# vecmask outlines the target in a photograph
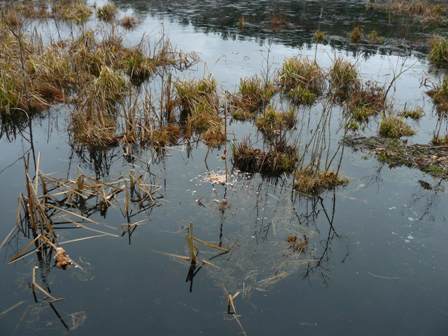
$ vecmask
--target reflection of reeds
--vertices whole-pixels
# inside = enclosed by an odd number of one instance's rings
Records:
[[[331,117],[332,103],[327,103],[324,107],[323,112],[311,137],[305,145],[294,175],[293,188],[303,195],[314,197],[328,190],[347,184],[348,180],[339,174],[340,169],[344,152],[344,144],[339,144],[334,151],[331,145],[329,134],[331,127]]]

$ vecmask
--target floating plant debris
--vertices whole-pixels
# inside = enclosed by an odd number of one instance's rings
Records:
[[[446,146],[442,146],[423,144],[408,144],[398,139],[393,139],[374,137],[347,137],[344,141],[350,146],[356,149],[372,151],[378,159],[392,167],[405,166],[419,169],[433,176],[447,178],[448,176],[448,154]]]

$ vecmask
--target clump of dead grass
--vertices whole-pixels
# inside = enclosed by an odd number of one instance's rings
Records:
[[[61,1],[56,1],[51,5],[52,14],[55,19],[59,19],[65,21],[73,22],[79,24],[85,23],[89,19],[92,14],[92,9],[87,5],[85,0],[63,0]]]
[[[433,102],[436,107],[437,113],[442,116],[446,116],[448,113],[448,77],[446,76],[445,76],[440,84],[437,85],[432,89],[427,92],[427,94],[431,97]]]
[[[185,113],[191,113],[195,105],[199,103],[199,102],[204,103],[204,99],[210,102],[215,102],[217,98],[217,94],[216,90],[217,86],[216,82],[214,78],[210,76],[197,80],[188,80],[178,81],[174,84],[179,103]]]
[[[248,139],[244,139],[242,142],[232,145],[233,163],[235,167],[244,172],[253,173],[259,173],[265,176],[279,176],[283,174],[289,174],[293,172],[298,161],[298,156],[296,147],[285,144],[279,144],[275,146],[270,146],[267,151],[266,151],[253,147]]]
[[[237,93],[229,97],[231,108],[232,118],[239,120],[246,120],[255,117],[256,113],[271,100],[276,91],[275,86],[269,81],[262,80],[258,75],[250,78],[244,78],[240,80],[239,89]]]
[[[325,81],[325,77],[322,70],[316,62],[300,58],[293,57],[285,60],[279,73],[278,78],[279,84],[283,92],[288,95],[293,102],[297,104],[312,105],[323,92]]]
[[[294,185],[295,189],[301,193],[308,195],[318,195],[325,191],[334,189],[337,187],[346,185],[348,182],[347,178],[341,177],[338,173],[331,171],[316,171],[311,168],[303,168],[295,172]]]
[[[138,25],[138,21],[136,17],[132,16],[124,16],[120,21],[120,25],[127,30],[133,30]]]
[[[40,40],[31,38],[23,33],[23,21],[4,21],[0,26],[0,46],[1,50],[0,65],[0,113],[11,114],[20,110],[28,114],[35,112],[41,112],[53,103],[64,101],[65,97],[64,89],[71,86],[74,80],[72,69],[66,59],[67,55],[66,51],[56,46],[45,48]]]
[[[411,118],[409,119],[417,120],[421,119],[424,115],[424,111],[422,107],[418,106],[411,109],[406,108],[401,112],[400,112],[399,116],[406,118]]]
[[[259,131],[268,139],[273,139],[276,137],[281,137],[286,131],[290,130],[295,127],[296,121],[296,111],[291,108],[287,112],[283,112],[277,111],[272,105],[268,105],[262,114],[257,117],[256,121],[256,125]]]
[[[446,4],[439,3],[435,3],[425,0],[389,0],[389,1],[377,3],[375,2],[369,2],[369,8],[378,10],[385,11],[396,14],[405,15],[415,18],[415,19],[424,23],[439,23],[443,20],[444,16],[447,12],[447,8]]]
[[[356,27],[355,25],[349,35],[350,39],[351,42],[356,44],[361,42],[364,37],[364,30],[361,26],[357,25]]]
[[[171,145],[175,145],[178,143],[181,136],[181,131],[179,125],[174,123],[170,123],[169,125],[163,126],[159,128],[153,129],[150,135],[150,141],[152,145],[159,147],[163,147]]]
[[[314,32],[313,36],[313,40],[317,43],[323,43],[326,39],[326,33],[322,31],[318,30]]]
[[[187,129],[191,129],[193,132],[202,137],[202,139],[209,147],[217,147],[224,143],[226,139],[223,120],[219,114],[219,109],[218,102],[211,100],[207,97],[202,97],[194,103],[191,113],[188,117],[187,122]]]
[[[332,93],[334,97],[340,100],[345,100],[355,91],[360,87],[359,75],[355,65],[350,62],[345,60],[341,58],[336,58],[329,72],[329,75]]]
[[[433,36],[429,42],[430,46],[430,51],[428,57],[429,61],[433,64],[439,67],[443,67],[448,66],[448,41],[445,37],[439,36]]]
[[[444,146],[448,145],[448,135],[441,136],[439,135],[434,135],[431,141],[432,144],[436,146]]]
[[[367,34],[367,38],[369,42],[369,43],[374,44],[383,44],[384,42],[384,37],[380,36],[378,32],[374,30],[372,30]]]
[[[124,77],[109,67],[103,66],[98,77],[90,83],[81,91],[76,103],[76,108],[72,116],[71,132],[76,143],[83,144],[95,147],[106,147],[117,144],[118,140],[116,133],[117,127],[116,106],[125,96],[127,83]]]
[[[97,9],[97,17],[101,20],[105,22],[113,22],[118,12],[118,10],[115,4],[110,2],[98,8]]]
[[[352,93],[349,98],[350,98],[347,102],[347,106],[351,117],[356,121],[362,123],[367,123],[370,117],[378,115],[385,107],[385,95],[384,88],[372,82],[367,82]]]
[[[125,64],[126,71],[130,78],[132,83],[136,85],[139,85],[148,79],[152,75],[153,75],[157,68],[157,63],[152,58],[145,56],[141,48],[137,47],[129,50],[123,60]]]
[[[394,116],[388,116],[381,120],[379,128],[379,132],[380,136],[388,138],[400,138],[404,136],[411,136],[415,134],[415,131],[408,125],[405,122],[402,118]]]

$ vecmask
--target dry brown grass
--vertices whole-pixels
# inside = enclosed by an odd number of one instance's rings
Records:
[[[345,100],[355,91],[360,88],[360,82],[358,72],[354,64],[341,58],[336,58],[329,72],[330,83],[331,87],[332,95],[339,100]]]
[[[375,3],[369,2],[369,7],[377,10],[386,11],[391,13],[405,15],[410,16],[414,18],[419,21],[426,23],[440,23],[443,19],[448,10],[447,5],[442,3],[435,3],[425,0],[390,0],[383,3]]]
[[[316,62],[305,59],[292,57],[285,60],[278,74],[278,81],[282,91],[290,97],[293,102],[299,104],[312,105],[323,92],[325,85],[325,77],[323,72]]]
[[[250,78],[244,78],[240,80],[238,92],[229,96],[229,100],[231,107],[231,111],[233,119],[242,120],[253,119],[258,111],[262,108],[267,105],[276,92],[275,86],[269,81],[262,80],[258,75]]]
[[[348,111],[352,119],[358,122],[368,122],[370,117],[377,115],[384,110],[385,106],[385,93],[384,88],[372,82],[367,82],[361,86],[353,92],[347,102]]]
[[[281,138],[286,131],[290,130],[295,127],[296,123],[296,111],[292,108],[285,112],[277,111],[273,106],[268,105],[262,114],[257,117],[256,122],[257,129],[263,134],[266,138],[271,140],[277,137]]]
[[[133,16],[124,16],[120,21],[120,25],[124,28],[128,30],[133,30],[138,24],[138,19]]]
[[[294,184],[295,189],[301,193],[309,195],[317,195],[327,190],[333,189],[339,186],[342,186],[348,183],[347,179],[340,176],[336,173],[332,171],[325,171],[321,172],[308,168],[304,168],[297,171],[296,170]]]
[[[283,143],[276,146],[272,146],[266,151],[253,147],[248,139],[244,139],[241,143],[232,145],[233,163],[235,167],[244,172],[253,173],[259,173],[265,176],[279,176],[283,174],[289,174],[293,172],[298,161],[298,156],[296,146],[290,146]]]
[[[388,138],[400,138],[404,136],[408,137],[414,135],[415,131],[405,122],[403,118],[394,116],[387,116],[381,120],[380,124],[379,131],[380,136]]]
[[[109,2],[102,6],[98,8],[96,13],[98,18],[103,21],[108,22],[112,22],[115,18],[118,12],[118,9],[114,3]]]

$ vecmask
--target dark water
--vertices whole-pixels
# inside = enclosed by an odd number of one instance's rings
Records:
[[[448,237],[445,183],[415,170],[384,166],[368,155],[345,148],[341,172],[351,180],[348,186],[314,200],[291,196],[291,179],[286,177],[276,181],[233,174],[227,187],[212,185],[204,179],[208,171],[223,172],[222,150],[210,151],[205,162],[207,149],[200,143],[190,151],[184,146],[173,147],[161,161],[148,150],[141,153],[139,162],[127,163],[120,147],[102,153],[74,152],[67,135],[68,117],[66,107],[54,107],[45,118],[33,120],[33,143],[42,158],[41,170],[59,177],[74,176],[78,171],[112,178],[127,174],[130,169],[144,171],[148,162],[163,195],[160,206],[141,216],[146,222],[128,239],[103,237],[67,245],[68,252],[84,268],[65,271],[53,269],[48,279],[53,295],[65,298],[54,305],[63,322],[47,303],[35,304],[29,287],[32,266],[37,262],[32,255],[13,265],[7,263],[15,248],[14,243],[2,252],[0,302],[0,312],[18,303],[15,309],[0,316],[0,335],[65,335],[64,322],[74,335],[238,335],[241,328],[226,314],[227,304],[223,286],[231,292],[242,291],[236,302],[241,322],[249,335],[293,334],[318,335],[445,335],[448,331],[448,299],[446,293],[448,251],[445,246]],[[343,37],[353,24],[361,22],[394,41],[406,34],[406,44],[411,45],[431,32],[414,27],[408,28],[400,21],[389,22],[384,16],[367,13],[359,2],[248,1],[185,1],[120,1],[124,11],[136,11],[143,21],[135,31],[126,36],[130,44],[138,42],[142,33],[157,37],[162,29],[177,47],[186,51],[197,51],[202,60],[188,75],[197,76],[212,72],[222,90],[235,90],[241,77],[261,73],[269,54],[269,63],[276,70],[285,57],[296,55],[314,57],[317,49],[317,62],[327,69],[336,55],[356,61],[363,79],[388,83],[393,71],[403,63],[413,66],[397,82],[392,94],[395,107],[422,105],[426,114],[420,122],[411,124],[419,131],[410,142],[429,142],[436,123],[432,105],[421,86],[422,77],[437,79],[420,53],[409,55],[394,44],[386,50],[344,47]],[[22,161],[18,160],[29,147],[27,129],[22,134],[10,139],[4,135],[0,141],[0,236],[4,237],[15,223],[17,195],[24,190]],[[157,251],[185,255],[186,249],[183,227],[193,222],[195,234],[204,240],[217,241],[236,248],[230,254],[214,260],[219,269],[204,267],[195,275],[192,292],[185,280],[189,267]],[[297,256],[288,249],[286,237],[294,233],[306,233],[310,238],[310,249],[305,255]],[[301,110],[297,120],[304,125],[303,137],[310,136],[323,105],[317,103],[313,108]],[[340,44],[312,46],[309,35],[319,27],[320,8],[324,8],[320,27]],[[329,147],[334,152],[340,138],[340,110],[332,113],[328,131]],[[119,234],[123,219],[117,210],[101,221],[103,229]],[[231,123],[230,131],[238,140],[250,134],[257,140],[254,127],[244,123]],[[288,18],[288,25],[277,32],[269,30],[268,17],[273,12]],[[250,18],[247,29],[238,31],[238,19],[242,14]],[[215,202],[226,196],[231,207],[222,213]],[[61,240],[82,237],[85,233],[62,232]],[[431,190],[422,189],[419,179],[438,187]],[[377,127],[374,122],[364,133],[375,133]],[[283,278],[269,286],[265,284],[273,277]],[[303,262],[310,259],[316,260],[309,266]],[[197,199],[206,206],[198,206]]]

